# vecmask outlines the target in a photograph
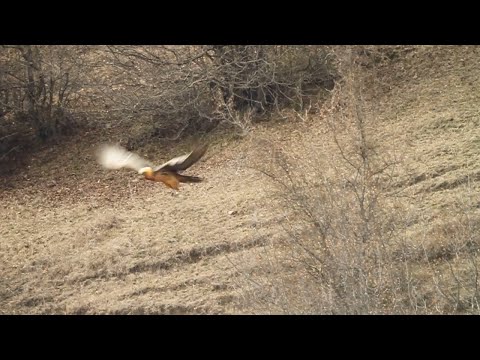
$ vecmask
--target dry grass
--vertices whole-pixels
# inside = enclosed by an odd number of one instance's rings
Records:
[[[360,88],[365,79],[365,73],[352,68],[343,76],[347,81],[325,109],[323,127],[315,122],[305,126],[301,136],[279,150],[280,154],[267,170],[279,190],[278,197],[283,200],[287,219],[284,223],[285,238],[275,244],[264,270],[246,277],[244,287],[251,289],[242,300],[253,312],[284,313],[339,313],[344,314],[415,313],[479,313],[479,294],[478,259],[480,242],[478,236],[478,196],[477,169],[478,149],[472,140],[479,136],[472,109],[454,106],[461,94],[449,93],[443,98],[409,107],[405,114],[416,113],[415,123],[397,113],[403,99],[413,94],[409,91],[389,107],[384,94],[379,97],[372,88]],[[455,55],[462,51],[464,59],[470,59],[474,71],[476,49],[418,48],[415,56],[435,53]],[[443,105],[451,99],[451,107],[434,115],[430,113],[422,114],[423,108],[437,101]],[[424,70],[423,59],[419,59],[417,74]],[[405,88],[410,79],[406,78],[397,86]],[[431,90],[425,80],[422,94]],[[440,62],[435,64],[443,71],[446,64]],[[451,65],[452,59],[446,58],[446,63]]]
[[[364,141],[347,105],[335,99],[337,106],[328,114],[312,107],[311,112],[283,120],[255,125],[241,140],[215,138],[206,158],[191,170],[207,180],[203,183],[184,186],[177,196],[161,185],[140,181],[131,172],[105,173],[93,161],[93,149],[100,140],[122,140],[122,135],[111,130],[86,135],[59,150],[38,152],[17,175],[2,179],[0,198],[0,313],[178,314],[257,313],[478,313],[479,189],[479,142],[480,70],[477,47],[393,47],[401,56],[363,69],[367,87],[363,89]],[[151,144],[141,149],[141,154],[160,162],[190,147],[190,141],[179,144]],[[279,170],[274,176],[288,186],[279,188],[258,170]],[[369,171],[384,169],[373,176],[362,170],[362,152],[368,151]],[[365,191],[363,211],[354,190]],[[356,171],[345,158],[357,165]]]
[[[3,313],[221,313],[226,311],[224,304],[232,295],[230,281],[235,275],[225,255],[232,257],[264,243],[254,227],[260,222],[265,223],[273,220],[257,205],[265,202],[265,193],[249,185],[258,180],[252,171],[244,168],[242,159],[236,157],[235,143],[227,147],[215,140],[207,156],[191,170],[205,178],[203,183],[183,186],[177,195],[160,184],[139,180],[133,172],[122,171],[116,176],[96,170],[93,154],[83,153],[89,160],[79,165],[95,171],[80,172],[68,180],[61,171],[72,154],[65,152],[49,163],[59,175],[51,188],[48,181],[31,185],[34,177],[30,173],[28,178],[11,189],[2,191],[1,268],[3,276],[1,308]],[[159,157],[159,161],[172,155],[169,151]],[[271,230],[263,229],[260,235],[267,236]]]

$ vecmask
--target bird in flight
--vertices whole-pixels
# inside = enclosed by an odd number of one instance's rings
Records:
[[[168,187],[179,191],[179,183],[200,182],[203,180],[196,176],[181,175],[179,172],[187,169],[197,162],[206,152],[208,145],[198,146],[188,154],[176,157],[159,166],[154,167],[146,160],[138,155],[128,151],[118,145],[104,144],[99,149],[97,153],[97,160],[104,168],[111,169],[129,168],[134,170],[143,175],[145,179],[158,182],[162,182]]]

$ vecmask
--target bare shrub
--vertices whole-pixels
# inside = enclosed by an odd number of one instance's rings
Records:
[[[181,136],[209,132],[221,123],[241,135],[247,134],[253,123],[282,108],[289,107],[302,112],[318,89],[331,88],[336,74],[324,46],[254,46],[250,45],[206,46],[46,46],[14,45],[0,47],[0,134],[3,159],[8,157],[38,140],[46,141],[77,130],[82,124],[106,129],[120,125],[124,130],[133,127],[136,131],[127,131],[125,142],[135,147],[155,139],[177,140]],[[17,136],[21,131],[25,136]]]
[[[311,155],[306,159],[299,159],[278,151],[271,167],[263,170],[279,187],[286,219],[283,225],[285,237],[279,246],[283,249],[282,264],[278,266],[275,272],[283,273],[281,284],[275,283],[270,298],[276,306],[271,307],[272,312],[303,313],[328,313],[359,314],[401,312],[399,291],[405,281],[398,264],[391,261],[391,245],[395,237],[395,215],[390,210],[384,189],[388,186],[389,172],[394,163],[388,156],[382,156],[371,138],[361,99],[361,90],[358,86],[351,53],[339,55],[340,67],[344,73],[344,81],[338,84],[334,92],[328,113],[323,109],[335,147],[330,150],[337,155],[331,159],[313,148],[304,150]],[[279,303],[278,298],[284,299],[283,303]]]
[[[306,144],[302,152],[309,154],[308,158],[300,158],[294,154],[278,150],[271,152],[272,163],[261,169],[277,186],[282,212],[280,217],[284,231],[282,238],[263,251],[262,264],[254,273],[245,274],[242,286],[246,291],[241,304],[250,311],[266,313],[382,314],[478,313],[478,218],[471,216],[473,210],[465,208],[450,223],[437,227],[422,238],[412,234],[409,225],[421,216],[418,212],[410,213],[406,205],[411,200],[401,197],[393,185],[393,177],[397,167],[402,165],[396,159],[395,152],[379,142],[375,135],[375,120],[363,97],[362,65],[358,58],[364,54],[361,48],[335,48],[338,68],[343,77],[332,94],[331,103],[320,110],[329,130],[330,144]]]
[[[6,45],[0,48],[0,161],[7,160],[26,149],[32,149],[39,140],[44,142],[52,138],[56,140],[59,136],[75,133],[77,129],[83,125],[85,117],[80,110],[81,105],[85,100],[82,94],[82,89],[87,83],[87,69],[89,62],[89,57],[93,49],[85,46],[54,46]]]
[[[154,119],[156,137],[176,139],[183,134],[210,130],[221,123],[230,124],[234,130],[242,134],[248,131],[251,122],[269,112],[288,106],[298,106],[302,108],[305,97],[319,88],[331,86],[335,74],[323,47],[307,46],[109,46],[105,64],[110,76],[98,83],[104,94],[111,102],[111,112],[121,112],[125,117]],[[112,81],[118,85],[111,86]]]

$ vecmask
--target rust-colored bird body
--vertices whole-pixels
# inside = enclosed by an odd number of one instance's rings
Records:
[[[136,170],[140,174],[144,174],[144,179],[163,183],[168,187],[179,191],[179,183],[196,182],[202,182],[201,178],[194,176],[188,176],[177,173],[187,169],[198,161],[206,152],[208,145],[199,146],[188,154],[174,158],[159,166],[153,167],[143,158],[120,147],[115,145],[103,145],[98,153],[98,160],[105,168],[112,169],[117,169],[125,167]]]
[[[145,179],[158,182],[162,182],[168,187],[179,191],[179,183],[181,182],[185,183],[190,182],[199,182],[203,181],[198,177],[182,175],[172,171],[164,171],[160,170],[155,172],[151,171],[147,171],[143,173],[145,178]]]

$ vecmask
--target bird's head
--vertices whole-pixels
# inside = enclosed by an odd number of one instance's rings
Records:
[[[140,169],[139,169],[138,173],[141,174],[148,175],[152,175],[153,173],[153,169],[150,167],[144,167]]]

